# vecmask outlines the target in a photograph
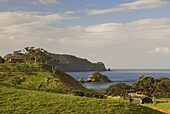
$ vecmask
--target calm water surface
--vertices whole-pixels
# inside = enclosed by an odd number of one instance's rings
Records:
[[[151,76],[157,78],[162,76],[170,78],[170,68],[169,70],[165,69],[157,70],[159,69],[155,70],[157,69],[151,70],[133,70],[115,69],[117,70],[108,71],[100,72],[103,74],[109,77],[110,81],[111,80],[115,82],[107,83],[86,83],[83,85],[87,88],[94,89],[104,89],[108,87],[113,84],[117,83],[119,83],[114,81],[130,80],[137,80],[140,76],[144,75],[147,76]],[[78,80],[81,76],[82,78],[83,76],[84,80],[87,80],[88,76],[94,72],[66,72],[69,74],[74,77],[74,78]],[[130,85],[134,82],[124,82]]]

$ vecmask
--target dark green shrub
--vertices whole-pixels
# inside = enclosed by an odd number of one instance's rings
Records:
[[[13,85],[17,86],[15,85],[20,84],[25,81],[25,78],[23,77],[11,77],[10,79],[9,77],[9,83],[10,81]]]
[[[71,93],[76,96],[84,96],[84,92],[83,92],[79,90],[73,90]]]
[[[128,94],[128,92],[130,89],[132,87],[124,83],[116,83],[118,84],[114,84],[110,86],[106,89],[106,94],[108,95],[115,96],[119,96],[123,98],[125,98]]]
[[[84,93],[84,96],[87,97],[91,97],[92,96],[91,93]]]
[[[89,93],[88,92],[84,93],[85,98],[86,97],[97,98],[105,98],[105,96],[99,93]]]

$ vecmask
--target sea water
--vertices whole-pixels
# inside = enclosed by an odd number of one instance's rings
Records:
[[[108,83],[86,83],[82,84],[87,88],[92,89],[105,89],[111,85],[116,83],[120,83],[116,81],[127,81],[123,83],[125,83],[129,85],[133,85],[131,84],[135,83],[130,80],[136,80],[141,76],[146,75],[144,76],[149,76],[157,78],[160,77],[166,77],[170,78],[170,69],[146,69],[148,70],[144,69],[115,69],[111,71],[106,71],[100,72],[104,75],[108,76],[108,78],[112,81],[114,82]],[[93,73],[94,72],[66,72],[77,80],[79,80],[80,77],[84,77],[82,78],[86,81],[89,75]]]

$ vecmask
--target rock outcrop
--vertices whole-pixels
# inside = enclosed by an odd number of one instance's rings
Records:
[[[102,83],[113,82],[110,80],[109,79],[107,76],[103,75],[99,72],[96,72],[92,74],[88,77],[87,82],[100,82]]]
[[[83,78],[84,77],[80,77],[79,82],[84,83],[85,82]]]
[[[56,54],[48,53],[48,54],[51,58],[51,60],[46,63],[49,64],[53,66],[57,66],[58,67],[64,71],[72,71],[70,72],[75,71],[97,71],[95,70],[104,71],[108,70],[106,69],[104,64],[102,62],[94,63],[91,62],[86,59],[79,58],[71,55],[64,55]]]

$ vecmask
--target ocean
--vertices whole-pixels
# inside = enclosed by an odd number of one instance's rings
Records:
[[[106,71],[100,72],[104,75],[108,76],[109,79],[113,81],[114,82],[108,83],[84,83],[83,85],[87,88],[92,89],[96,89],[100,90],[101,89],[105,89],[111,85],[116,83],[120,83],[116,81],[130,80],[128,81],[133,80],[137,80],[140,76],[144,75],[147,76],[156,77],[154,78],[162,77],[166,77],[170,78],[170,69],[115,69],[111,71]],[[87,81],[88,76],[94,72],[66,72],[77,80],[79,80],[80,77],[83,77],[85,81],[86,79]],[[135,82],[123,82],[129,85],[131,85]]]

